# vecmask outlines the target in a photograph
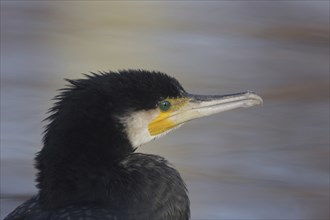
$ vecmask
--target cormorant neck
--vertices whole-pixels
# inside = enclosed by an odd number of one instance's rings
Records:
[[[78,110],[67,114],[62,112],[58,112],[51,116],[51,121],[46,130],[44,138],[44,147],[39,153],[36,158],[36,166],[39,171],[37,179],[41,200],[46,207],[53,208],[72,203],[101,203],[105,200],[106,190],[106,185],[105,180],[110,181],[112,173],[117,173],[115,163],[121,160],[134,151],[121,126],[115,118],[110,117],[106,118],[95,115],[85,114],[85,112]]]

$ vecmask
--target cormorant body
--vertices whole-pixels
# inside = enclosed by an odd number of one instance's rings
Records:
[[[36,155],[37,181],[38,194],[24,203],[7,216],[4,220],[21,219],[46,219],[50,220],[59,219],[74,219],[161,220],[169,219],[178,220],[186,220],[190,218],[189,200],[186,187],[179,173],[162,157],[148,154],[134,153],[135,149],[141,145],[160,136],[192,119],[239,107],[248,107],[260,103],[262,98],[250,92],[221,96],[202,96],[190,95],[185,91],[177,80],[163,73],[140,70],[125,70],[117,72],[102,73],[86,75],[85,79],[69,80],[70,86],[64,88],[60,94],[54,98],[58,100],[50,110],[51,115],[47,119],[49,123],[45,130],[42,150]],[[244,97],[244,106],[231,106],[233,102],[241,102]]]

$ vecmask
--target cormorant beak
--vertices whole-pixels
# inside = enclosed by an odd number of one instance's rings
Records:
[[[183,107],[176,113],[179,113],[170,117],[177,123],[183,123],[193,119],[199,118],[230,110],[238,108],[244,108],[251,107],[257,105],[264,103],[263,102],[262,98],[253,92],[248,91],[246,92],[238,93],[234,94],[220,95],[206,96],[208,95],[194,95],[190,94],[186,97],[188,97],[188,101],[187,105]]]
[[[253,92],[248,91],[246,92],[238,93],[234,94],[222,95],[209,96],[205,95],[195,95],[189,94],[183,98],[173,99],[169,99],[173,105],[173,110],[166,112],[161,112],[157,118],[150,123],[148,129],[151,135],[154,136],[168,131],[183,124],[188,121],[199,118],[234,109],[239,108],[245,108],[255,106],[263,103],[262,98]]]

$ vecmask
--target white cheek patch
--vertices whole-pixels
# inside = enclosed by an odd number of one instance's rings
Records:
[[[133,146],[133,147],[137,147],[152,140],[156,138],[158,136],[151,136],[148,130],[148,126],[159,114],[159,110],[155,109],[156,110],[148,110],[150,111],[143,110],[135,112],[134,112],[130,115],[126,117],[122,117],[121,120],[125,127],[125,130],[130,141]]]
[[[124,126],[128,138],[133,147],[138,147],[150,141],[158,138],[163,136],[173,130],[181,126],[181,125],[166,131],[158,135],[152,136],[150,134],[148,128],[149,124],[156,118],[159,116],[160,112],[157,108],[153,110],[143,110],[131,113],[131,115],[125,117],[121,117],[120,119]]]

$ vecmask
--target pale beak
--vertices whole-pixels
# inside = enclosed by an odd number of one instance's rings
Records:
[[[251,106],[262,104],[263,101],[261,97],[252,92],[248,91],[249,92],[216,96],[196,95],[187,94],[184,98],[178,98],[177,100],[173,99],[172,102],[174,103],[173,110],[162,112],[148,125],[148,130],[151,136],[155,136],[163,133],[173,129],[182,125],[186,122],[195,119],[238,108],[242,108],[253,107]]]
[[[238,93],[234,94],[222,95],[211,96],[201,95],[195,95],[189,94],[187,95],[188,103],[173,114],[168,118],[174,122],[174,124],[179,125],[191,120],[226,111],[239,108],[245,108],[254,106],[262,104],[263,102],[262,98],[253,92],[248,91],[246,92]]]

